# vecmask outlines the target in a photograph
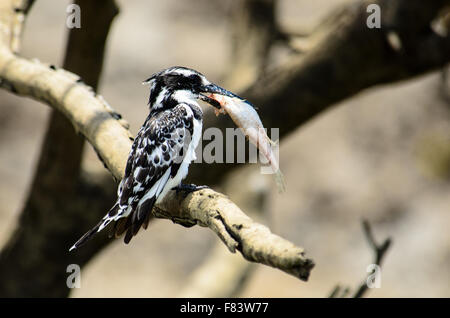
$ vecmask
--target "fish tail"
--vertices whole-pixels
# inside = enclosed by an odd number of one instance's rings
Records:
[[[272,146],[278,146],[279,144],[279,139],[275,141],[274,141],[267,137],[267,138],[269,142]]]
[[[281,171],[282,170],[278,169],[275,174],[274,179],[275,177],[275,180],[278,190],[279,193],[285,192],[286,188],[286,185],[284,180],[284,176]]]

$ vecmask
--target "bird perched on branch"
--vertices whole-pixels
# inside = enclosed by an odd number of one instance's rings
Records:
[[[200,73],[194,70],[183,67],[172,67],[152,75],[144,83],[150,86],[149,107],[151,111],[134,140],[127,162],[124,176],[119,185],[117,193],[118,197],[116,203],[97,225],[81,237],[69,250],[72,250],[82,245],[98,232],[114,221],[112,233],[116,238],[125,233],[124,242],[128,244],[132,237],[136,235],[141,227],[147,228],[153,205],[162,200],[169,190],[176,189],[186,191],[193,191],[203,188],[192,185],[184,185],[180,182],[187,176],[189,164],[195,159],[195,150],[200,138],[202,130],[202,118],[203,114],[197,100],[202,100],[219,109],[221,105],[215,100],[205,95],[213,93],[231,97],[236,95],[210,82]]]

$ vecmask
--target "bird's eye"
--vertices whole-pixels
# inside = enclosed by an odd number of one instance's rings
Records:
[[[189,76],[189,80],[194,88],[195,87],[202,85],[201,84],[201,80],[200,76],[196,75],[197,74],[193,74]]]

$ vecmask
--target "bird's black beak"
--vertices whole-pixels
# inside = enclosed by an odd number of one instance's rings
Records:
[[[216,100],[212,98],[205,95],[203,94],[208,93],[217,94],[230,97],[234,97],[241,98],[235,94],[231,92],[226,90],[219,86],[214,84],[210,84],[202,87],[200,91],[199,98],[204,101],[208,103],[212,106],[218,109],[222,109],[220,103]]]
[[[203,86],[201,91],[207,93],[211,93],[223,95],[224,96],[241,98],[235,94],[231,92],[226,90],[219,86],[214,84],[208,84],[210,85]]]

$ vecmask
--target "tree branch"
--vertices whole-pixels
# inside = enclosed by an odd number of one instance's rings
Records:
[[[131,147],[131,133],[117,119],[117,115],[102,98],[96,95],[90,87],[80,82],[78,76],[61,69],[55,69],[36,61],[32,62],[14,55],[5,47],[4,43],[0,43],[0,86],[18,95],[30,97],[58,109],[70,120],[76,131],[80,132],[93,146],[101,159],[117,180],[122,178],[128,154]],[[155,215],[171,219],[181,224],[190,226],[197,224],[210,227],[224,242],[231,251],[239,250],[247,260],[261,263],[278,268],[303,280],[307,279],[314,264],[311,260],[304,257],[304,250],[273,234],[264,226],[256,223],[248,217],[235,205],[223,195],[208,189],[196,192],[184,198],[172,192],[153,210]]]
[[[380,266],[383,259],[392,242],[391,238],[386,238],[381,245],[377,244],[373,235],[372,229],[370,224],[367,220],[363,220],[362,225],[364,234],[370,246],[374,253],[374,259],[373,264]],[[344,288],[339,285],[337,285],[330,294],[329,298],[343,298],[347,296],[350,292],[349,286]],[[361,298],[368,290],[368,286],[367,281],[370,276],[374,274],[373,272],[368,274],[368,276],[360,285],[356,292],[354,293],[353,298]]]
[[[449,0],[424,1],[419,0],[381,0],[377,1],[356,1],[332,11],[304,41],[308,41],[308,51],[294,56],[288,59],[275,69],[268,71],[247,89],[239,94],[258,107],[258,112],[265,127],[272,128],[279,128],[280,138],[288,134],[309,120],[330,108],[336,103],[350,97],[371,86],[408,79],[440,68],[450,61],[450,32],[445,36],[438,35],[430,27],[431,22],[438,16],[440,10],[450,4]],[[193,167],[190,172],[190,180],[195,183],[199,181],[210,183],[217,182],[224,175],[235,168],[237,164],[218,164]],[[212,111],[205,113],[204,123],[205,127],[219,127],[225,135],[226,127],[235,127],[232,121],[223,116],[216,117]],[[366,10],[369,3],[378,3],[381,9],[381,29],[369,29],[366,24],[368,14]],[[399,37],[402,48],[401,52],[396,50],[388,40],[393,37]],[[231,144],[225,138],[224,145]]]
[[[209,189],[205,189],[189,194],[184,200],[172,190],[160,205],[153,209],[153,214],[157,217],[168,218],[174,222],[186,226],[191,226],[197,224],[204,227],[208,227],[218,235],[231,252],[240,251],[245,259],[277,268],[303,280],[307,280],[310,272],[314,265],[313,261],[304,257],[303,249],[280,237],[271,233],[267,227],[255,222],[245,214],[232,202],[224,195]]]
[[[224,86],[233,91],[237,89],[241,90],[247,87],[256,80],[265,70],[267,65],[270,49],[272,45],[278,37],[278,29],[276,23],[276,14],[277,0],[244,0],[233,3],[230,21],[231,37],[231,45],[230,72],[225,75]]]
[[[7,296],[66,296],[70,290],[63,284],[66,266],[71,263],[82,265],[108,242],[104,240],[101,244],[92,244],[76,257],[67,255],[67,241],[74,241],[77,237],[76,231],[81,228],[86,229],[105,213],[115,196],[114,186],[110,179],[97,185],[80,175],[84,138],[75,132],[72,125],[60,111],[52,109],[38,164],[27,200],[14,233],[3,249],[0,258],[0,279],[3,283],[0,288],[0,294]],[[64,62],[65,68],[82,76],[89,85],[97,88],[102,67],[104,49],[111,23],[119,10],[113,0],[90,1],[86,0],[78,0],[75,2],[83,8],[83,29],[70,29]],[[33,1],[22,1],[21,7],[14,7],[13,41],[12,49],[19,49],[20,34],[14,31],[21,29]],[[35,274],[35,268],[42,268],[39,277]],[[36,222],[36,220],[50,220],[45,222]],[[57,68],[52,66],[48,69],[53,70]],[[25,262],[23,254],[27,254]],[[99,18],[99,11],[103,13]],[[22,284],[28,285],[26,289]],[[85,213],[88,207],[89,213]]]
[[[81,82],[78,76],[62,69],[55,69],[36,60],[32,61],[16,56],[0,46],[0,86],[18,95],[30,97],[46,104],[58,110],[68,118],[76,131],[82,134],[94,147],[103,162],[117,180],[120,180],[125,167],[127,156],[131,146],[133,137],[127,128],[128,124],[122,120],[116,120],[121,116],[116,113],[101,96],[95,94],[92,88]],[[114,143],[114,148],[110,146]]]
[[[118,181],[122,178],[126,161],[131,145],[131,133],[113,117],[114,112],[85,85],[77,82],[77,77],[70,73],[60,70],[55,71],[39,62],[30,62],[26,60],[9,54],[5,56],[0,50],[0,70],[1,86],[19,95],[28,96],[46,103],[60,110],[70,119],[76,130],[83,134],[96,150],[102,160]],[[312,261],[304,257],[303,249],[299,248],[279,237],[270,233],[266,227],[256,223],[248,217],[235,205],[223,195],[211,190],[202,190],[189,195],[185,198],[175,195],[175,191],[171,191],[163,202],[154,209],[154,214],[159,217],[169,218],[178,223],[191,226],[197,224],[210,227],[222,240],[233,253],[237,248],[247,260],[261,263],[278,268],[302,279],[306,280],[313,265]]]
[[[363,220],[362,224],[364,233],[368,242],[374,253],[374,264],[381,266],[381,263],[385,254],[391,245],[392,241],[391,238],[386,238],[381,245],[377,244],[373,235],[372,230],[370,224],[367,220]],[[363,296],[368,289],[367,278],[360,286],[353,296],[355,298],[359,298]],[[369,276],[373,274],[372,272]]]
[[[190,277],[177,297],[236,297],[245,287],[246,283],[257,267],[253,264],[228,252],[218,242],[201,265],[197,267]],[[269,176],[261,174],[258,166],[252,165],[239,168],[229,174],[221,184],[225,193],[229,194],[237,205],[247,212],[246,213],[257,221],[265,224],[269,223],[269,215],[268,202],[270,198],[271,185]]]
[[[11,28],[12,31],[11,42],[10,46],[13,53],[18,53],[20,49],[21,38],[23,31],[25,19],[35,0],[17,0],[16,3],[17,3],[14,9],[15,13],[13,20],[13,24]]]

